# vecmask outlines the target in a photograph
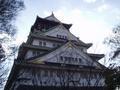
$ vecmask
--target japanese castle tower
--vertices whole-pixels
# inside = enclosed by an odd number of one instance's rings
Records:
[[[14,64],[7,82],[5,88],[5,90],[55,90],[59,89],[60,90],[64,90],[64,89],[68,90],[68,88],[71,90],[82,90],[101,90],[105,85],[104,76],[103,72],[104,72],[105,67],[97,61],[105,56],[102,54],[97,54],[87,53],[87,49],[91,47],[93,45],[90,43],[85,43],[71,33],[69,29],[72,25],[73,24],[69,24],[63,23],[56,18],[53,13],[51,15],[45,18],[42,18],[37,16],[36,20],[34,24],[31,28],[31,30],[27,40],[26,43],[22,43],[21,47],[20,45],[18,56],[14,63]]]

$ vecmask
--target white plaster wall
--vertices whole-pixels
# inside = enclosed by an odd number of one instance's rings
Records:
[[[57,27],[52,30],[49,31],[45,33],[45,35],[57,37],[57,35],[65,36],[68,37],[66,38],[70,40],[74,40],[78,41],[78,38],[68,31],[64,26],[61,25]]]
[[[43,42],[46,42],[46,46],[44,47],[54,48],[53,44],[60,45],[62,44],[54,42],[42,40],[34,39],[32,43],[32,45],[36,45],[39,46],[39,44],[40,40],[42,42],[42,46],[43,46]]]
[[[48,41],[46,41],[46,47],[54,48],[53,44],[60,45],[62,44],[54,42]]]
[[[32,43],[32,45],[36,45],[39,46],[39,41],[41,40],[35,39],[34,39]]]
[[[38,51],[32,50],[28,50],[25,56],[25,59],[28,59],[35,56],[45,53],[44,51]],[[35,54],[33,54],[34,51]]]
[[[81,58],[82,62],[74,62],[73,60],[73,64],[82,65],[84,65],[89,66],[87,65],[91,66],[95,66],[97,68],[101,68],[99,64],[97,62],[93,62],[93,60],[91,60],[91,58],[87,55],[81,51],[77,48],[73,47],[68,47],[70,46],[66,44],[66,46],[61,47],[57,52],[53,52],[49,54],[42,58],[42,60],[44,60],[52,62],[58,62],[59,57],[62,56],[68,56],[76,58]]]
[[[68,57],[79,58],[81,59],[81,62],[76,62],[74,60],[72,64],[80,65],[84,65],[89,66],[87,65],[92,66],[100,67],[98,65],[94,65],[96,64],[91,62],[94,62],[90,59],[92,58],[87,57],[86,54],[83,53],[78,49],[74,47],[69,47],[69,45],[65,44],[67,45],[60,48],[59,49],[59,50],[51,52],[51,53],[37,59],[40,60],[51,62],[64,63],[60,61],[60,56],[64,56]]]
[[[45,86],[61,86],[60,82],[62,82],[62,83],[64,82],[59,80],[64,80],[64,81],[66,84],[67,86],[68,83],[69,82],[69,87],[70,86],[73,86],[73,82],[72,84],[71,81],[70,83],[69,80],[70,80],[77,81],[78,81],[76,84],[76,86],[88,86],[88,82],[85,76],[86,76],[87,73],[86,71],[86,75],[84,72],[85,75],[83,75],[82,71],[81,73],[79,72],[75,73],[77,72],[72,73],[72,76],[70,76],[68,75],[71,75],[65,72],[60,73],[58,69],[58,71],[52,71],[52,72],[48,70],[42,70],[34,72],[34,73],[34,75],[32,74],[33,72],[29,71],[31,70],[25,70],[27,71],[22,71],[18,74],[21,76],[17,77],[20,79],[25,78],[27,79],[20,81],[22,82],[18,82],[20,83],[28,85],[33,85],[32,80],[34,79],[35,81],[36,79],[37,85],[42,86],[40,85]],[[96,86],[103,86],[105,85],[104,78],[100,78],[100,80],[98,80],[98,84]],[[93,77],[95,78],[91,78],[90,81],[90,86],[95,86],[95,85],[97,77]],[[85,77],[81,77],[81,75],[83,76]],[[46,71],[47,73],[45,76]],[[68,76],[69,78],[70,79],[68,80],[68,78]],[[41,82],[43,83],[40,83]]]
[[[25,56],[25,59],[29,59],[29,58],[33,57],[33,55],[32,50],[28,50]]]

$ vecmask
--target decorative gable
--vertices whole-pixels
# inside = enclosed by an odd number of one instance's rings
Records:
[[[78,41],[78,38],[76,37],[71,33],[61,24],[53,28],[47,32],[46,31],[45,35],[50,36],[57,37],[63,39],[73,40]]]
[[[61,47],[52,52],[48,54],[43,56],[31,61],[32,63],[36,63],[38,64],[42,62],[55,63],[65,64],[74,65],[85,66],[89,66],[97,68],[102,68],[99,63],[92,60],[88,55],[84,53],[76,46],[70,42],[67,43]]]

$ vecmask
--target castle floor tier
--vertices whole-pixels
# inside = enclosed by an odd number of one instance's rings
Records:
[[[105,80],[104,73],[105,67],[97,61],[105,56],[102,54],[95,54],[89,53],[88,54],[87,49],[91,47],[93,45],[90,43],[85,43],[80,40],[75,36],[69,30],[72,25],[73,24],[69,24],[63,23],[56,18],[53,13],[51,15],[45,18],[41,18],[37,16],[36,20],[34,24],[31,28],[31,30],[27,40],[26,43],[22,43],[22,44],[19,49],[18,57],[17,58],[14,62],[14,64],[5,87],[5,90],[57,90],[55,89],[64,90],[93,90],[102,90],[105,85]]]

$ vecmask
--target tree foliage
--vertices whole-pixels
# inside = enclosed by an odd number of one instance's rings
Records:
[[[16,29],[13,21],[15,20],[17,15],[18,15],[18,12],[22,10],[24,8],[24,4],[23,1],[19,0],[0,0],[0,45],[5,47],[5,45],[8,52],[11,48],[11,45],[10,44],[13,39],[13,37],[16,33]],[[6,52],[4,53],[5,55],[6,57]],[[2,47],[1,47],[2,49],[4,48]],[[9,46],[9,50],[8,48]]]
[[[24,3],[22,1],[18,0],[0,0],[0,33],[5,33],[9,35],[14,35],[15,34],[15,30],[13,25],[12,23],[13,19],[14,21],[19,11],[23,9],[24,5]]]
[[[14,48],[14,45],[11,46],[11,42],[13,41],[13,38],[16,33],[16,29],[14,23],[14,19],[15,21],[17,14],[18,16],[19,11],[20,11],[24,8],[24,4],[23,1],[19,0],[0,0],[0,45],[2,46],[1,48],[5,51],[4,55],[5,53],[5,56],[10,55],[12,53],[13,53],[11,49]],[[11,53],[8,54],[8,52],[9,52]],[[4,49],[5,47],[6,49],[6,50]],[[6,51],[7,49],[7,52]]]
[[[119,71],[120,67],[115,67],[117,68],[110,67],[112,68],[108,68],[110,69],[105,71],[106,77],[106,78],[105,82],[107,86],[107,90],[116,90],[114,89],[119,88],[120,90],[120,69]]]
[[[112,33],[109,37],[105,39],[105,43],[106,43],[111,47],[111,51],[109,56],[109,60],[110,60],[112,61],[109,61],[113,63],[110,63],[109,70],[105,73],[107,74],[106,77],[106,85],[108,86],[108,90],[115,90],[117,86],[119,89],[120,85],[120,56],[119,58],[120,52],[120,25],[117,25],[114,29],[113,27]]]
[[[4,68],[8,66],[6,65],[2,62],[8,59],[8,58],[14,54],[15,54],[16,48],[14,44],[12,43],[14,36],[16,33],[16,28],[14,24],[15,19],[16,21],[16,16],[20,13],[18,12],[24,9],[24,2],[21,0],[0,0],[0,73],[1,71],[0,76],[0,86],[2,85],[5,80],[6,80],[4,76],[6,74],[6,70],[8,70]],[[3,64],[5,65],[2,65]]]
[[[5,53],[2,47],[2,45],[0,45],[0,61],[4,61],[2,60],[5,56]]]
[[[111,56],[111,60],[112,59],[116,58],[119,54],[120,50],[120,25],[117,25],[114,29],[113,27],[112,34],[110,36],[105,39],[105,43],[106,43],[111,47],[112,51],[114,51],[113,55]]]

